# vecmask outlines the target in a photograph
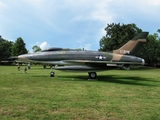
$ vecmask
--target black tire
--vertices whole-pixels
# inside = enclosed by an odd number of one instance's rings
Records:
[[[51,73],[50,71],[50,77],[54,77],[55,75],[56,74],[52,71]]]
[[[43,65],[44,70],[46,67],[46,65]]]
[[[89,72],[88,75],[89,73],[89,78],[92,79],[96,79],[97,77],[97,76],[96,72]]]

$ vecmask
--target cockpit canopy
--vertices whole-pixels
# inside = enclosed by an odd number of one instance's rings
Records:
[[[46,49],[45,49],[40,52],[45,52],[58,51],[64,51],[62,50],[67,51],[73,50],[71,51],[78,51],[75,49],[63,48],[54,47]]]
[[[60,48],[53,47],[51,48],[45,49],[40,52],[42,52],[55,51],[60,51],[64,49]]]
[[[55,47],[51,47],[53,48],[48,48],[41,51],[41,52],[45,52],[58,51],[71,51],[69,50],[76,51],[85,51],[80,49],[75,49],[63,48]]]

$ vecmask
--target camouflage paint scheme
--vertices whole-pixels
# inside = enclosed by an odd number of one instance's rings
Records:
[[[62,49],[64,48],[51,48],[34,53],[26,54],[18,56],[18,59],[21,61],[37,63],[48,64],[56,65],[54,69],[63,70],[86,70],[93,73],[92,71],[99,70],[105,70],[119,67],[123,67],[127,66],[128,67],[131,65],[144,65],[145,63],[144,59],[139,57],[133,56],[137,51],[141,45],[141,43],[142,43],[146,42],[146,38],[148,34],[148,32],[143,32],[141,33],[140,33],[120,48],[111,52],[110,52],[90,51],[86,50]]]

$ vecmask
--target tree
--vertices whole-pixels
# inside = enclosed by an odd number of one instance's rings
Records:
[[[11,41],[10,41],[3,39],[0,35],[0,60],[9,58],[10,56],[11,58],[11,54],[13,42]]]
[[[123,24],[121,26],[119,22],[118,24],[112,23],[112,24],[108,24],[106,28],[105,27],[106,35],[107,36],[103,36],[100,41],[100,51],[111,51],[120,48],[124,43],[128,42],[128,40],[132,39],[135,35],[143,31],[134,24]],[[160,37],[158,35],[159,32],[160,34],[160,29],[157,30],[158,33],[155,33],[152,35],[148,35],[147,40],[148,41],[144,44],[143,45],[135,55],[136,56],[138,56],[144,58],[147,64],[148,63],[150,65],[155,65],[160,62]]]
[[[160,41],[160,38],[157,33],[158,39],[156,39]],[[157,32],[160,33],[160,29],[158,29]]]
[[[36,52],[41,51],[41,48],[38,46],[36,45],[32,47],[33,52]]]
[[[160,42],[159,37],[157,33],[152,34],[154,35],[149,34],[151,35],[148,35],[146,44],[142,45],[144,46],[140,48],[142,49],[138,50],[141,52],[138,52],[137,56],[141,57],[145,59],[146,63],[148,63],[148,65],[154,65],[156,66],[159,61],[160,63]]]
[[[12,48],[12,56],[17,56],[21,54],[25,54],[28,53],[27,48],[26,50],[25,44],[22,38],[20,37],[18,38],[17,39],[13,45]]]
[[[107,25],[106,29],[105,27],[106,35],[105,37],[104,35],[100,41],[100,49],[98,50],[103,51],[110,51],[120,48],[125,43],[129,40],[133,38],[136,34],[141,33],[139,32],[143,31],[134,24],[123,24],[121,25],[120,23],[116,24],[117,23],[110,23],[112,24],[107,24]]]

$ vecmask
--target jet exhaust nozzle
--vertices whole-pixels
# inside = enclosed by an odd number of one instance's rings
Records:
[[[142,65],[146,64],[145,63],[145,60],[143,58],[142,60]]]

